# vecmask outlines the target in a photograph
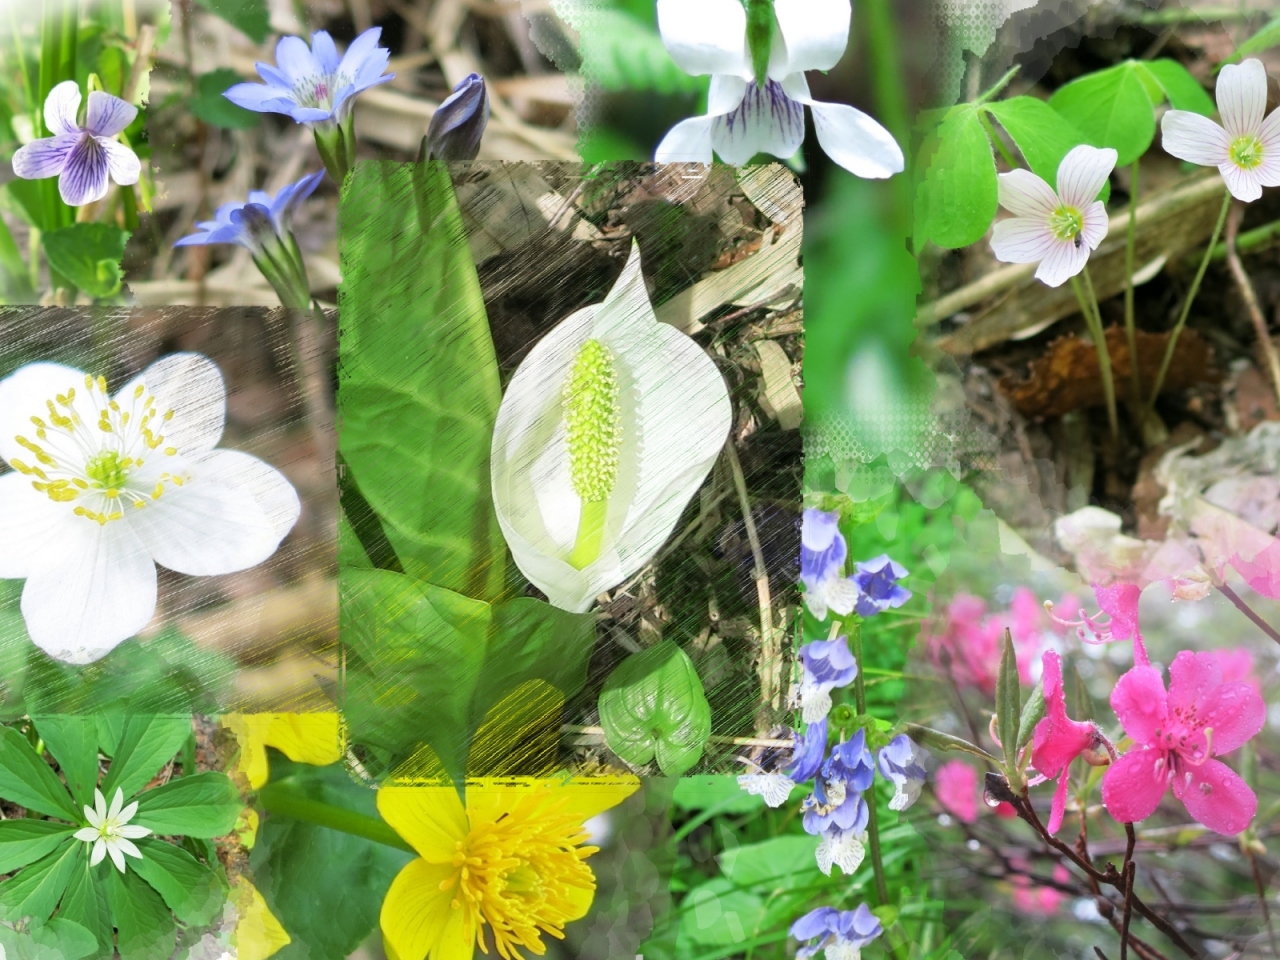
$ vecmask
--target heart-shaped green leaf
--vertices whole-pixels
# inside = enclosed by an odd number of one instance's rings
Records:
[[[1020,96],[987,104],[983,108],[999,121],[1012,138],[1031,170],[1051,185],[1056,184],[1057,170],[1063,158],[1072,148],[1085,142],[1084,136],[1061,114],[1044,101],[1030,96]]]
[[[122,277],[120,266],[129,233],[111,224],[82,222],[43,235],[43,246],[50,265],[70,282],[97,300],[113,296],[121,289]]]
[[[1049,100],[1049,105],[1080,131],[1088,144],[1100,148],[1110,147],[1118,152],[1117,166],[1129,165],[1151,146],[1155,131],[1153,100],[1159,98],[1160,89],[1144,66],[1131,60],[1106,69],[1085,75],[1059,88]]]
[[[945,248],[959,248],[975,242],[985,234],[997,212],[997,180],[993,149],[976,108],[970,104],[962,104],[947,113],[932,136],[928,137],[920,153],[924,165],[917,188],[914,245],[918,251],[927,240]]]

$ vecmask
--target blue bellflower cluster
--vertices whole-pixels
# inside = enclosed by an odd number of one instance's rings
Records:
[[[820,769],[811,795],[801,803],[805,831],[822,839],[817,852],[818,864],[825,874],[830,874],[832,865],[839,865],[846,874],[853,874],[864,857],[864,840],[870,813],[862,794],[872,786],[875,770],[874,759],[866,747],[865,730],[859,729],[853,737],[836,745]]]
[[[815,618],[825,620],[831,612],[846,617],[853,613],[866,618],[903,605],[911,598],[911,591],[899,583],[909,572],[886,555],[855,564],[855,574],[847,577],[844,572],[848,549],[847,542],[839,530],[839,513],[807,508],[803,514],[801,530],[801,581],[804,586],[804,602]]]

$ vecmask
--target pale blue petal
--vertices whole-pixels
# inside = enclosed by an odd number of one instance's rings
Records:
[[[300,37],[286,36],[279,41],[276,51],[276,65],[289,81],[291,86],[295,88],[305,82],[314,82],[323,72],[308,46]]]
[[[113,137],[129,126],[137,116],[138,111],[136,107],[124,100],[102,91],[92,91],[89,95],[85,129],[93,135],[108,138]]]
[[[337,70],[340,63],[340,58],[333,40],[327,31],[319,30],[312,34],[311,53],[323,73],[331,75]]]

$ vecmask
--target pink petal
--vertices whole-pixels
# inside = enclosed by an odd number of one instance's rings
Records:
[[[1026,170],[1017,169],[1006,173],[1000,174],[998,178],[999,204],[1017,216],[1031,218],[1044,222],[1059,205],[1058,196],[1045,180]]]
[[[1044,220],[1018,217],[998,221],[994,228],[991,241],[992,250],[998,260],[1010,263],[1033,263],[1041,261],[1051,252],[1056,241]]]
[[[1210,829],[1227,836],[1233,836],[1246,829],[1257,811],[1257,797],[1241,777],[1220,761],[1210,759],[1201,765],[1189,767],[1186,772],[1174,778],[1173,785],[1175,794],[1182,801],[1193,818]],[[1104,796],[1107,783],[1104,778]]]
[[[1169,709],[1175,713],[1194,713],[1201,699],[1221,683],[1221,671],[1216,657],[1208,653],[1195,653],[1185,650],[1178,653],[1169,669],[1170,681],[1167,703]]]
[[[1280,599],[1280,540],[1273,539],[1269,545],[1249,560],[1238,553],[1230,558],[1229,562],[1242,576],[1251,589],[1263,596],[1273,599]]]
[[[14,172],[17,177],[24,179],[37,180],[59,175],[65,167],[68,156],[80,141],[80,133],[65,133],[52,137],[35,140],[22,147],[14,154],[12,162]]]
[[[53,135],[79,133],[77,117],[81,101],[81,96],[77,83],[71,79],[56,85],[50,92],[44,104],[44,114],[46,127]]]
[[[1087,145],[1080,145],[1068,152],[1061,162],[1057,174],[1057,192],[1065,204],[1080,209],[1084,208],[1094,202],[1103,188],[1116,164],[1117,152],[1111,148],[1100,149]]]
[[[1102,793],[1104,805],[1113,818],[1122,823],[1139,822],[1156,811],[1166,791],[1166,770],[1163,751],[1138,748],[1131,751],[1112,763],[1103,778]]]
[[[1195,164],[1206,166],[1216,166],[1227,161],[1230,140],[1225,130],[1212,120],[1190,111],[1169,110],[1161,120],[1163,150],[1173,156]]]
[[[1168,716],[1166,694],[1160,673],[1152,667],[1139,665],[1134,667],[1121,676],[1110,697],[1110,703],[1125,731],[1136,742],[1142,744],[1152,744],[1156,742],[1158,732],[1166,726]]]
[[[1237,65],[1227,65],[1223,67],[1217,81],[1215,94],[1220,115],[1227,134],[1233,139],[1246,135],[1256,135],[1261,127],[1266,107],[1267,95],[1267,77],[1265,69],[1259,60],[1251,58]]]
[[[1111,616],[1110,629],[1113,638],[1120,641],[1129,640],[1139,635],[1138,614],[1141,588],[1131,583],[1115,583],[1109,586],[1094,586],[1095,596],[1101,610]]]
[[[1047,829],[1050,834],[1055,834],[1061,827],[1065,812],[1065,806],[1069,783],[1069,772],[1064,769],[1058,780],[1053,799]]]
[[[1222,683],[1205,696],[1196,713],[1202,727],[1212,731],[1210,742],[1212,754],[1221,756],[1235,750],[1261,731],[1266,721],[1266,706],[1255,682],[1247,680],[1235,680]]]
[[[977,802],[978,780],[976,771],[966,763],[957,760],[948,762],[939,767],[935,776],[935,792],[942,807],[964,823],[974,823],[977,818]]]
[[[1090,723],[1071,720],[1067,714],[1063,687],[1061,659],[1055,650],[1047,650],[1043,656],[1043,690],[1046,703],[1046,715],[1036,726],[1033,741],[1032,764],[1038,772],[1048,777],[1064,774],[1071,761],[1093,741],[1093,728]]]

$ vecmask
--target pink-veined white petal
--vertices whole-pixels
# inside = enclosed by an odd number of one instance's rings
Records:
[[[1267,77],[1265,69],[1259,60],[1252,57],[1239,64],[1229,64],[1223,67],[1217,79],[1215,95],[1223,126],[1231,139],[1246,136],[1256,136],[1264,117],[1267,99]]]
[[[1101,201],[1094,201],[1083,210],[1081,234],[1090,250],[1095,250],[1106,236],[1109,228],[1109,219],[1106,212],[1105,204]]]
[[[1210,119],[1190,111],[1169,110],[1161,120],[1162,146],[1166,153],[1191,163],[1208,166],[1215,166],[1227,162],[1230,139],[1225,129]]]
[[[726,164],[743,165],[759,152],[784,159],[791,156],[799,149],[804,137],[804,117],[802,104],[788,96],[780,84],[770,80],[763,89],[752,82],[747,86],[744,98],[735,111],[716,117],[712,127],[712,146]]]
[[[1090,250],[1082,242],[1078,247],[1073,240],[1055,240],[1049,252],[1041,262],[1035,273],[1036,278],[1050,287],[1057,287],[1081,272],[1087,262]]]
[[[1252,170],[1244,170],[1233,163],[1227,162],[1219,165],[1218,169],[1229,191],[1234,198],[1243,202],[1252,202],[1262,197],[1263,187],[1262,179],[1259,172],[1260,168]]]
[[[1097,148],[1087,145],[1079,145],[1068,152],[1061,162],[1057,172],[1057,194],[1065,205],[1081,210],[1093,202],[1101,191],[1115,166],[1118,152],[1111,148]]]
[[[1000,261],[1010,263],[1032,263],[1041,261],[1049,254],[1057,241],[1049,229],[1046,221],[1027,217],[1015,217],[999,221],[994,225],[991,243],[994,254]]]
[[[1040,177],[1028,170],[1018,169],[998,175],[998,203],[1017,217],[1033,219],[1047,224],[1048,218],[1059,207],[1059,198],[1050,185]]]

